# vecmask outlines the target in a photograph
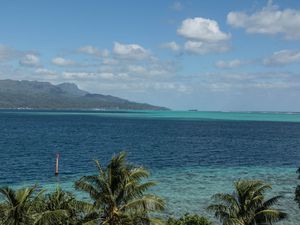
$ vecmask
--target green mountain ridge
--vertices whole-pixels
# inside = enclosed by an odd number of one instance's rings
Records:
[[[0,80],[0,108],[13,109],[21,108],[42,109],[122,109],[145,110],[167,110],[167,108],[152,105],[145,103],[139,103],[116,97],[109,95],[95,94],[79,89],[77,85],[73,83],[64,83],[56,85],[46,82],[32,81],[24,80],[20,81],[14,80]]]

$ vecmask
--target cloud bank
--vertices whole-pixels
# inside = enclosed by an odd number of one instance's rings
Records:
[[[280,10],[278,6],[272,4],[270,1],[267,6],[262,9],[251,14],[248,14],[244,12],[230,12],[227,16],[227,23],[232,26],[236,28],[244,28],[247,33],[253,33],[273,35],[278,34],[282,35],[285,39],[290,40],[300,40],[300,10],[288,9]]]

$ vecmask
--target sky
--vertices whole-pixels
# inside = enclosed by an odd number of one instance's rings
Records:
[[[82,89],[95,93],[108,94],[139,102],[144,102],[167,107],[176,110],[196,109],[206,111],[300,111],[300,1],[296,0],[267,1],[261,0],[211,0],[207,1],[189,0],[184,1],[162,0],[143,1],[137,0],[118,1],[114,0],[77,0],[30,0],[24,1],[0,0],[0,79],[33,80],[48,82],[55,84],[66,82],[75,83]]]

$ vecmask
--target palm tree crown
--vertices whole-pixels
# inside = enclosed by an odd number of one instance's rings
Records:
[[[50,225],[55,224],[60,225],[58,224],[65,225],[73,225],[82,224],[85,218],[89,213],[93,211],[92,205],[86,202],[78,200],[75,197],[72,193],[63,191],[59,186],[55,191],[46,195],[40,197],[39,200],[35,204],[35,210],[36,212],[34,216],[35,220],[34,225]]]
[[[1,206],[1,210],[0,214],[2,215],[1,222],[6,225],[25,225],[32,224],[33,222],[32,216],[34,212],[33,202],[35,202],[39,195],[33,196],[36,190],[36,186],[28,188],[24,188],[17,190],[12,189],[8,187],[4,187],[0,188],[0,193],[2,200]]]
[[[214,212],[216,217],[222,221],[223,225],[270,225],[286,217],[286,214],[280,210],[272,208],[278,201],[282,196],[276,196],[267,200],[266,201],[264,195],[267,190],[271,189],[271,186],[260,181],[252,180],[240,180],[235,183],[235,192],[232,194],[217,194],[213,196],[213,199],[220,203],[214,204],[208,207],[208,210]]]
[[[126,153],[122,152],[121,153],[113,157],[105,169],[102,168],[99,161],[95,161],[98,169],[98,174],[91,176],[85,176],[75,183],[75,187],[79,190],[87,192],[94,202],[94,206],[98,209],[99,216],[97,220],[100,224],[111,225],[142,224],[149,224],[155,220],[150,217],[149,213],[159,211],[164,209],[165,204],[163,200],[157,196],[145,193],[150,188],[154,186],[155,182],[145,181],[149,174],[143,167],[137,167],[126,162]]]

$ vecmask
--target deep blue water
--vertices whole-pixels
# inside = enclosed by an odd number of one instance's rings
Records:
[[[195,200],[195,205],[202,206],[210,196],[205,196],[212,191],[230,191],[232,181],[245,177],[265,179],[273,184],[276,192],[286,194],[291,200],[293,193],[293,188],[297,183],[295,170],[300,164],[300,123],[281,122],[211,120],[206,119],[188,120],[126,117],[100,116],[82,113],[77,114],[43,113],[0,113],[0,184],[19,185],[31,183],[48,184],[54,184],[58,181],[54,178],[55,153],[59,152],[61,156],[60,163],[60,183],[71,186],[71,182],[84,174],[95,172],[95,167],[92,160],[97,158],[104,164],[111,158],[112,154],[126,149],[130,161],[143,165],[151,170],[155,179],[162,183],[157,188],[166,199],[171,199],[170,212],[176,212],[187,201]],[[185,210],[195,210],[192,206],[186,205]],[[289,201],[294,214],[296,209],[293,203]],[[181,185],[185,185],[183,191]]]
[[[107,161],[113,153],[123,150],[128,151],[130,160],[152,169],[188,167],[193,166],[228,167],[250,166],[283,167],[298,167],[300,163],[300,123],[272,122],[202,120],[194,121],[120,118],[100,117],[82,114],[78,115],[49,115],[15,114],[0,114],[0,159],[1,183],[22,182],[28,180],[33,180],[38,182],[47,180],[53,177],[54,160],[56,151],[61,154],[61,174],[76,174],[94,171],[92,159],[98,159],[103,162]]]

